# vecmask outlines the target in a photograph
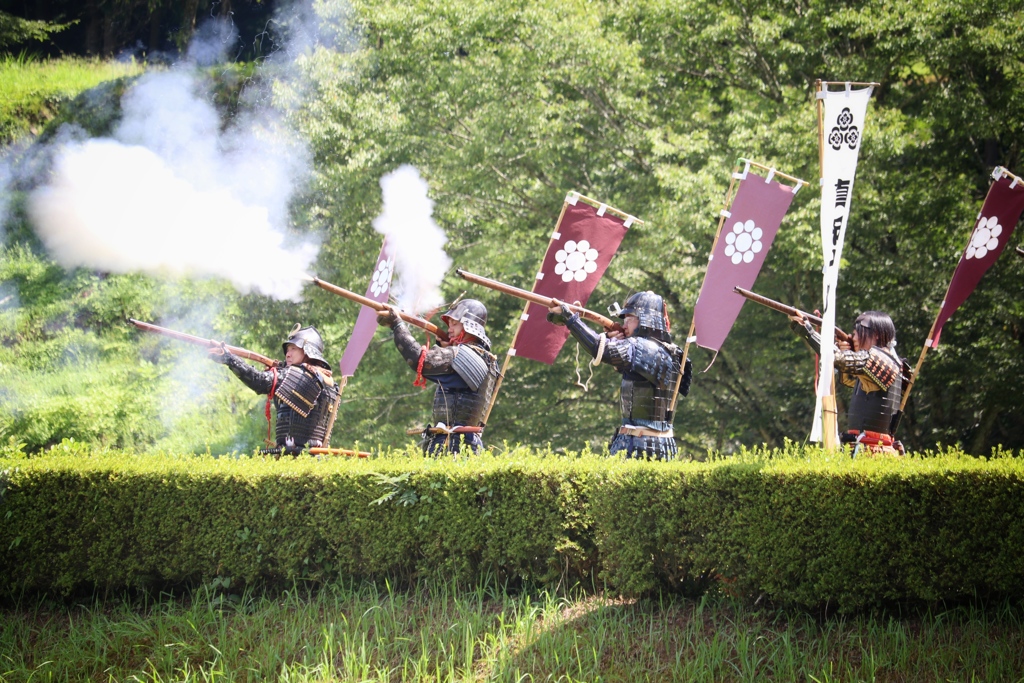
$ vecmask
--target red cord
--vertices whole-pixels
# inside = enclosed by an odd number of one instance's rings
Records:
[[[417,376],[412,386],[422,388],[426,388],[426,381],[422,373],[424,363],[427,350],[427,346],[421,346],[421,351],[418,362],[417,369]]]
[[[268,425],[267,442],[272,444],[271,437],[271,402],[275,392],[278,379],[277,371],[277,367],[271,367],[270,369],[272,373],[272,385],[265,406],[265,415]]]

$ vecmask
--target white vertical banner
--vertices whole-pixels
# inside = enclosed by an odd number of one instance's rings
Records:
[[[820,368],[814,417],[810,441],[822,441],[822,398],[833,394],[832,382],[834,374],[834,342],[836,295],[840,264],[850,210],[855,175],[864,127],[867,104],[873,90],[872,85],[854,90],[849,82],[844,90],[829,92],[827,83],[822,83],[822,88],[816,95],[823,105],[821,140],[821,230],[823,254],[823,307],[822,314]]]

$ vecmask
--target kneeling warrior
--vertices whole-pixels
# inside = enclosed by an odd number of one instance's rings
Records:
[[[329,441],[338,406],[339,390],[333,379],[329,364],[324,358],[324,345],[320,334],[315,327],[300,328],[297,324],[282,346],[285,356],[285,364],[262,372],[220,346],[210,349],[210,357],[217,362],[227,365],[242,382],[257,393],[267,395],[268,445],[270,442],[270,404],[272,400],[276,408],[276,425],[275,452],[297,455],[305,448],[329,447]]]
[[[903,445],[893,439],[894,417],[899,410],[904,382],[903,362],[895,351],[896,341],[894,324],[889,315],[876,311],[865,311],[856,318],[853,336],[853,349],[846,341],[836,345],[834,361],[841,383],[854,389],[847,415],[847,431],[839,436],[842,442],[850,445],[855,455],[864,448],[870,453],[903,454]],[[795,319],[815,354],[820,352],[821,336],[806,319],[796,315]]]
[[[572,335],[595,359],[595,364],[606,362],[622,375],[620,404],[622,421],[609,446],[610,453],[625,453],[627,457],[652,457],[669,460],[677,451],[672,425],[673,417],[672,405],[678,383],[680,395],[687,396],[692,376],[692,363],[687,359],[683,375],[679,378],[682,350],[671,342],[663,298],[649,290],[632,294],[617,314],[623,321],[623,331],[616,330],[599,335],[584,323],[578,313],[573,313],[565,304],[551,308],[548,318],[553,323],[567,325]]]
[[[392,310],[378,314],[378,324],[392,328],[396,347],[409,366],[417,372],[416,386],[425,386],[425,379],[436,383],[431,421],[433,425],[423,431],[423,448],[427,454],[437,454],[446,450],[457,453],[465,443],[477,453],[482,447],[483,420],[489,404],[498,374],[496,358],[490,351],[490,341],[484,331],[488,313],[482,302],[472,299],[464,299],[452,306],[441,318],[448,327],[449,342],[428,348],[419,344],[412,335],[407,325]]]

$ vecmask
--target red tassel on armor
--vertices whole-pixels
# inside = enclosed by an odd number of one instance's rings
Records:
[[[426,381],[422,373],[424,363],[427,350],[427,346],[421,346],[421,351],[418,362],[417,369],[417,376],[413,383],[413,387],[426,388]]]

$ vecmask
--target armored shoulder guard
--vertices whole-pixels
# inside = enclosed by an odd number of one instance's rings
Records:
[[[835,366],[844,374],[864,377],[882,389],[887,391],[901,375],[900,362],[887,351],[874,346],[868,351],[848,351],[835,353]]]
[[[313,410],[324,389],[323,381],[318,374],[313,372],[301,365],[295,365],[286,367],[281,374],[281,378],[274,395],[280,402],[290,407],[303,418],[307,418]]]
[[[460,376],[473,391],[478,391],[488,376],[489,368],[483,354],[494,357],[482,348],[466,344],[454,347],[454,356],[451,363],[452,370]]]
[[[902,377],[901,362],[886,350],[876,348],[869,350],[869,357],[864,368],[864,374],[873,382],[884,390],[888,390],[894,383]]]
[[[676,355],[679,350],[675,345],[669,344],[646,338],[635,338],[631,370],[641,375],[653,384],[660,386],[674,385],[679,367],[681,352]]]

